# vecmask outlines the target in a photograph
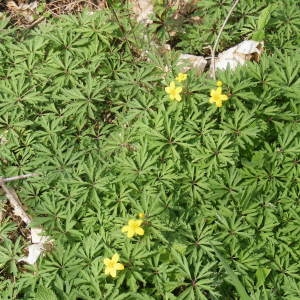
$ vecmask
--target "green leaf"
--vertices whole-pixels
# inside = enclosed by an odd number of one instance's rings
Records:
[[[233,285],[236,289],[239,295],[241,300],[251,300],[250,295],[249,297],[243,285],[236,274],[234,272],[230,267],[226,261],[223,257],[216,249],[213,245],[212,247],[213,247],[217,257],[218,257],[226,271],[230,279],[230,281],[229,283]]]
[[[266,279],[271,271],[271,269],[265,268],[258,268],[255,274],[257,279],[257,287],[263,286]]]
[[[35,296],[35,300],[58,300],[58,299],[54,292],[50,289],[43,286],[39,286],[37,290],[37,292]]]
[[[270,19],[272,13],[275,8],[275,5],[271,4],[266,7],[266,8],[262,10],[257,22],[257,30],[253,33],[252,38],[253,39],[257,41],[261,41],[264,40],[265,36],[265,29]]]

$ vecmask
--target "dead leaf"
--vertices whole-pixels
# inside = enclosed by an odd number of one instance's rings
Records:
[[[179,57],[177,65],[182,73],[184,73],[191,69],[194,69],[198,75],[204,72],[204,70],[207,64],[207,60],[202,56],[198,56],[187,54],[181,54]]]
[[[11,0],[7,2],[7,7],[10,12],[15,15],[24,17],[25,21],[30,23],[34,21],[34,14],[36,13],[36,9],[38,6],[38,2],[36,1],[32,2],[28,4],[24,3],[16,4],[16,2]]]
[[[27,251],[28,249],[28,255],[23,257],[17,261],[21,262],[25,262],[29,264],[34,264],[42,253],[43,253],[47,244],[52,242],[48,236],[45,236],[41,234],[43,233],[42,228],[31,228],[31,240],[32,244],[28,246]]]
[[[153,5],[151,0],[130,0],[130,3],[133,5],[132,8],[138,22],[146,24],[150,24],[154,22],[150,19],[150,17],[153,13]]]
[[[43,244],[41,243],[37,243],[39,244],[32,244],[28,246],[28,255],[23,257],[17,261],[21,262],[25,262],[29,264],[34,264],[37,260],[43,251]]]
[[[31,240],[33,244],[42,243],[42,244],[47,242],[49,241],[49,237],[47,236],[43,236],[42,233],[43,233],[42,228],[31,228]]]
[[[227,68],[234,70],[237,66],[245,64],[248,61],[256,61],[258,62],[263,51],[264,43],[251,40],[247,40],[242,42],[237,45],[226,50],[219,54],[215,61],[215,70],[224,70]],[[210,74],[212,74],[212,69],[213,67],[211,63],[210,70]]]

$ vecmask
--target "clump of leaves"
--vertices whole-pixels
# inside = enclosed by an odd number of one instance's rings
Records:
[[[148,49],[149,60],[137,58],[139,47],[145,35],[141,28],[128,19],[125,11],[104,10],[90,15],[86,13],[53,19],[33,30],[21,41],[2,18],[0,38],[6,42],[1,44],[0,91],[0,135],[5,134],[5,143],[0,143],[0,173],[2,178],[37,171],[41,176],[14,183],[20,198],[34,218],[34,224],[40,224],[55,241],[54,249],[32,266],[17,264],[28,242],[21,236],[14,245],[10,239],[10,233],[16,230],[9,219],[0,221],[0,294],[2,298],[44,299],[45,295],[51,299],[227,299],[238,299],[246,295],[252,299],[296,299],[299,295],[299,176],[300,113],[299,98],[299,53],[293,50],[297,42],[294,38],[295,31],[284,37],[286,48],[279,47],[280,34],[271,22],[265,33],[271,44],[259,64],[252,62],[236,70],[217,74],[218,79],[223,82],[222,91],[229,99],[219,108],[209,102],[209,95],[216,83],[204,76],[196,76],[191,70],[183,82],[177,83],[176,53],[172,52],[157,56],[153,46]],[[240,38],[240,31],[248,21],[237,15],[238,27],[228,27],[231,37],[224,36],[222,47]],[[199,5],[207,5],[207,11],[215,10],[216,15],[211,15],[211,24],[218,24],[226,10],[215,7],[215,1],[201,1]],[[179,87],[180,101],[171,100],[165,89],[174,80]],[[264,4],[250,1],[252,18],[259,18]],[[196,48],[198,44],[182,35],[181,47],[189,43]],[[279,0],[286,13],[291,7]]]

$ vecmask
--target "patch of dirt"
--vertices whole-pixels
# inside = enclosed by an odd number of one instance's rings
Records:
[[[0,2],[0,12],[6,13],[10,16],[12,24],[18,26],[23,27],[30,28],[34,26],[50,16],[55,17],[64,14],[76,14],[86,9],[93,11],[100,10],[107,7],[107,3],[106,0],[45,0],[47,1],[39,0],[4,0]]]
[[[97,10],[99,10],[107,7],[107,3],[106,0],[53,0],[51,1],[47,1],[47,10],[54,16],[56,16],[62,14],[73,14],[81,12],[82,10],[87,8],[88,9],[92,11]]]

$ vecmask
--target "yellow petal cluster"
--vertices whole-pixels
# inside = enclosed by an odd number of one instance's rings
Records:
[[[124,269],[124,265],[120,263],[118,263],[119,257],[119,256],[117,253],[113,255],[111,259],[107,258],[104,258],[103,263],[104,261],[105,269],[105,275],[109,275],[113,277],[116,277],[116,273],[118,270],[122,270]]]
[[[218,107],[222,107],[224,101],[228,100],[228,96],[224,94],[222,94],[222,88],[220,87],[215,88],[217,89],[212,89],[210,93],[210,97],[211,96],[209,100],[210,103],[216,103],[214,104]]]
[[[142,212],[138,214],[138,216],[140,219],[144,219],[145,218],[145,214]]]
[[[183,73],[179,73],[175,79],[177,82],[182,82],[186,80],[187,78],[187,74]]]
[[[168,94],[170,99],[172,100],[181,101],[181,97],[180,93],[182,92],[182,87],[176,87],[175,83],[176,82],[172,81],[169,86],[165,88],[166,93]]]
[[[141,225],[143,222],[143,220],[136,220],[132,219],[128,221],[128,225],[124,226],[123,227],[121,231],[124,233],[128,232],[127,233],[127,237],[129,238],[131,238],[135,235],[144,235],[144,230],[141,226]]]

